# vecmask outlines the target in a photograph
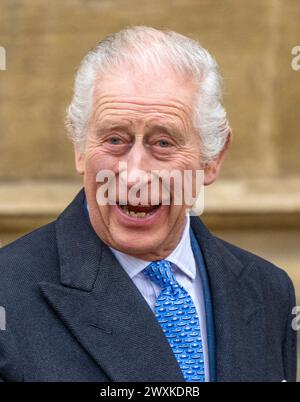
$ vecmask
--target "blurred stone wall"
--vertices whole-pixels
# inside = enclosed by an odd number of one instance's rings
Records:
[[[291,69],[291,48],[300,44],[299,0],[156,0],[150,1],[130,0],[0,0],[0,45],[5,47],[7,52],[7,70],[0,75],[0,130],[0,179],[6,180],[27,178],[38,179],[75,179],[71,151],[66,139],[63,122],[65,109],[71,97],[74,72],[84,54],[102,37],[127,25],[142,24],[173,29],[197,39],[215,55],[225,79],[225,102],[235,136],[230,155],[224,168],[223,177],[243,178],[248,177],[299,175],[300,167],[299,105],[300,91],[300,73]]]
[[[261,255],[286,269],[293,280],[300,300],[300,246],[300,72],[292,69],[292,48],[300,45],[300,0],[50,0],[0,0],[0,46],[6,50],[6,71],[0,71],[0,239],[4,244],[54,218],[80,188],[81,182],[74,172],[72,147],[67,139],[64,124],[64,114],[72,93],[73,77],[80,60],[95,43],[109,33],[130,25],[149,25],[159,28],[170,28],[199,40],[218,60],[225,80],[225,103],[234,134],[234,140],[219,181],[207,190],[206,208],[203,218],[212,230],[224,238]]]

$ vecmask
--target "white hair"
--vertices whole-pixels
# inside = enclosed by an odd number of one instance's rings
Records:
[[[223,147],[230,131],[225,109],[222,105],[222,78],[218,70],[218,66],[214,58],[198,42],[173,31],[156,29],[144,26],[136,26],[127,28],[108,36],[97,44],[82,60],[75,78],[74,93],[72,101],[67,110],[66,125],[71,139],[76,148],[83,152],[85,141],[85,129],[92,111],[93,103],[93,93],[95,78],[100,74],[104,74],[113,68],[121,68],[128,65],[144,69],[149,66],[158,70],[162,67],[168,67],[194,80],[198,87],[196,104],[194,106],[194,125],[201,138],[201,153],[206,163],[216,157]]]

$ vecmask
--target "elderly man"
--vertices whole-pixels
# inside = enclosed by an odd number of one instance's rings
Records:
[[[295,304],[293,285],[285,272],[263,259],[213,236],[193,211],[192,201],[173,202],[180,189],[186,194],[188,184],[195,194],[197,184],[196,171],[203,171],[203,185],[212,184],[217,177],[231,138],[231,133],[221,101],[221,82],[216,63],[210,54],[193,40],[171,31],[161,31],[146,27],[132,27],[105,38],[83,59],[76,77],[73,100],[68,110],[67,123],[74,144],[76,169],[83,176],[84,188],[57,220],[27,235],[0,251],[0,303],[6,310],[6,329],[0,332],[0,377],[5,381],[232,381],[294,381],[296,374],[296,336],[291,326],[291,311]],[[169,186],[169,203],[164,199],[165,186],[159,176],[159,188],[153,191],[151,172],[172,172],[193,172],[191,180],[182,183],[182,189],[174,184]],[[146,200],[134,202],[133,192],[136,171],[145,173],[135,194],[145,188],[149,190]],[[116,180],[114,203],[108,180],[99,179],[98,174],[112,172]],[[106,192],[98,193],[106,184]]]

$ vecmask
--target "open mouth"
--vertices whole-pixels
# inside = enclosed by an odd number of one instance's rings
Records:
[[[118,204],[118,206],[122,211],[124,213],[129,216],[137,218],[146,218],[154,214],[160,208],[161,204],[151,206],[135,205],[137,206],[129,205],[122,205]]]

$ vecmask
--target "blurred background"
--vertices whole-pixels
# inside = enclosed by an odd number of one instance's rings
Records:
[[[300,70],[292,69],[292,48],[300,45],[299,0],[55,0],[0,0],[0,45],[6,51],[6,70],[0,70],[0,238],[2,246],[39,226],[54,219],[72,199],[81,187],[81,179],[75,173],[72,147],[66,137],[64,114],[72,93],[73,77],[81,58],[105,35],[130,25],[147,25],[175,30],[196,39],[214,55],[220,65],[225,81],[225,103],[234,135],[234,140],[219,181],[206,189],[205,213],[201,217],[214,233],[273,262],[286,270],[294,282],[299,305],[300,303]]]

